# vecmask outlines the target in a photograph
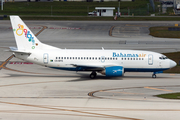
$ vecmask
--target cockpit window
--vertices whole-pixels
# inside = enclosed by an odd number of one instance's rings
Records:
[[[159,57],[159,59],[163,60],[168,59],[166,56],[163,56]]]

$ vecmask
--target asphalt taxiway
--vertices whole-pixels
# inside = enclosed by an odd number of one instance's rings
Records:
[[[75,72],[56,70],[33,64],[27,64],[13,57],[6,65],[2,65],[2,64],[12,53],[2,51],[6,48],[0,48],[0,60],[2,69],[0,71],[0,120],[10,120],[14,119],[23,120],[41,120],[39,119],[47,120],[51,119],[74,120],[89,120],[94,119],[99,120],[104,119],[141,120],[155,120],[159,119],[168,120],[179,120],[180,116],[180,105],[179,100],[173,100],[158,98],[154,96],[158,94],[179,92],[180,90],[179,74],[158,74],[156,79],[151,79],[151,73],[125,73],[124,77],[108,78],[99,74],[96,79],[89,79],[89,72]],[[152,26],[172,26],[179,23],[178,21],[170,22],[126,22],[103,22],[89,21],[85,22],[73,21],[25,21],[34,34],[39,33],[38,37],[42,42],[62,48],[67,48],[101,49],[102,46],[106,49],[136,49],[149,50],[163,53],[164,52],[172,52],[179,51],[180,48],[179,39],[167,39],[155,38],[149,35],[148,29]],[[10,21],[0,21],[0,46],[16,46],[11,28]]]

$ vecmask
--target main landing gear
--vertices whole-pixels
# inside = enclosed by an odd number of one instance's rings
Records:
[[[94,71],[93,70],[89,77],[92,79],[94,79],[96,77],[97,73]]]
[[[156,74],[152,74],[152,78],[156,78]]]

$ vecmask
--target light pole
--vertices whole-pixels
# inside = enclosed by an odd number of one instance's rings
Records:
[[[51,7],[51,17],[52,15],[52,5]]]
[[[120,17],[120,0],[119,0],[119,4],[118,13],[118,17]]]
[[[3,0],[1,0],[1,10],[3,10]]]

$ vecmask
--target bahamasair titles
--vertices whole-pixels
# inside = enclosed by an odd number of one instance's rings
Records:
[[[75,71],[91,71],[90,76],[92,79],[96,77],[97,73],[101,73],[103,75],[110,77],[118,77],[123,76],[125,72],[153,72],[152,77],[155,78],[157,73],[161,73],[165,70],[169,69],[177,65],[175,62],[169,59],[165,55],[158,53],[149,51],[133,50],[109,50],[101,49],[97,50],[77,49],[63,49],[51,46],[40,42],[37,38],[20,18],[19,16],[10,16],[10,18],[17,47],[10,47],[10,49],[17,58],[34,63],[40,65],[56,69]]]

